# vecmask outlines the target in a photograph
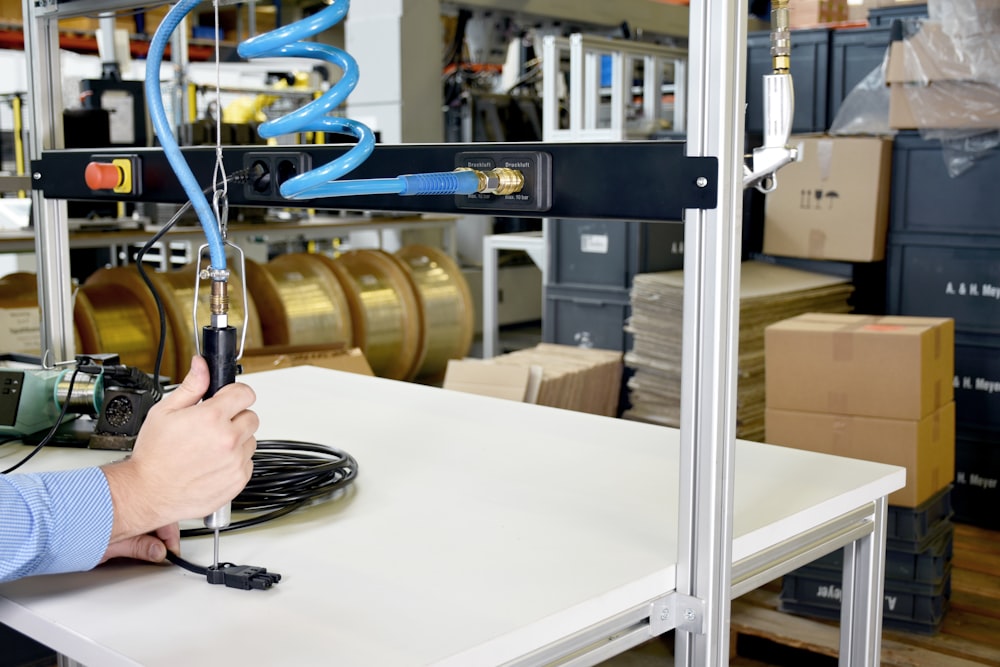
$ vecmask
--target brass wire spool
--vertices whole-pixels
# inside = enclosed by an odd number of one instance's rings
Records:
[[[428,246],[417,244],[404,247],[394,254],[410,269],[422,311],[427,348],[423,361],[415,373],[415,377],[430,380],[437,379],[443,376],[448,360],[464,358],[468,353],[474,337],[474,303],[466,281],[457,264],[444,251]]]
[[[167,320],[168,335],[173,339],[177,352],[177,363],[174,378],[179,380],[187,374],[190,358],[196,353],[195,336],[201,336],[201,328],[210,324],[210,280],[202,280],[199,289],[199,303],[197,332],[192,319],[196,273],[196,265],[192,263],[180,269],[166,272],[147,271],[163,302]],[[229,323],[237,329],[237,339],[241,339],[244,318],[242,278],[231,270],[228,282],[228,293],[230,298]],[[258,312],[248,289],[247,296],[248,313],[245,349],[263,346],[263,336]]]
[[[35,274],[26,272],[16,272],[0,278],[0,307],[7,308],[15,308],[38,307],[37,280]]]
[[[154,369],[159,333],[158,313],[154,299],[134,267],[115,267],[101,269],[92,274],[79,289],[75,301],[74,317],[83,353],[113,352],[119,355],[122,363],[152,373]],[[176,353],[173,340],[167,335],[161,373],[171,373],[176,367]]]
[[[301,253],[278,256],[264,266],[247,260],[247,284],[260,316],[264,345],[322,345],[342,344],[348,346],[353,345],[350,312],[344,291],[336,277],[326,264],[313,255]]]
[[[318,255],[337,272],[348,298],[356,344],[362,350],[376,376],[394,379],[411,379],[422,361],[426,345],[420,309],[414,286],[404,266],[392,255],[380,250],[354,250],[343,254],[334,260]]]

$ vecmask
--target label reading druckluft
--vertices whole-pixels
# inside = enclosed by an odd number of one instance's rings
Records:
[[[468,195],[455,195],[456,207],[464,209],[480,209],[496,211],[523,211],[546,212],[551,206],[552,193],[551,154],[539,151],[491,151],[489,152],[461,152],[456,155],[455,166],[487,171],[494,168],[503,168],[517,170],[523,175],[524,183],[519,192],[503,195],[480,193]]]

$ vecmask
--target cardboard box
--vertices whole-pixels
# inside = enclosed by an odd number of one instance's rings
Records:
[[[763,252],[771,255],[856,262],[878,261],[884,259],[888,221],[892,148],[891,139],[869,137],[798,136],[791,141],[800,147],[800,160],[778,171],[778,188],[766,197]]]
[[[922,22],[920,31],[902,41],[891,43],[886,81],[890,88],[889,126],[896,129],[948,129],[981,128],[993,129],[1000,126],[1000,87],[980,78],[992,75],[992,67],[982,66],[990,72],[977,72],[977,54],[968,52],[979,42],[960,43],[955,41],[936,22]],[[985,54],[979,62],[990,62],[989,54]]]
[[[542,375],[541,366],[517,366],[492,363],[488,360],[470,359],[452,359],[448,361],[443,384],[443,389],[532,403],[536,402]]]
[[[0,353],[16,353],[34,355],[39,355],[41,342],[40,323],[40,312],[37,306],[23,307],[0,308]]]
[[[955,471],[955,407],[952,401],[921,420],[905,420],[780,410],[770,408],[766,410],[766,442],[800,449],[906,467],[906,486],[890,495],[887,501],[894,506],[916,507],[953,482]]]
[[[814,26],[820,24],[842,22],[847,20],[849,15],[848,0],[796,0],[789,3],[789,27],[796,28]]]
[[[251,373],[303,365],[308,365],[366,375],[374,376],[372,369],[360,349],[341,346],[267,346],[246,351],[240,362],[245,373]]]
[[[954,322],[951,318],[883,317],[857,315],[810,313],[778,322],[765,329],[765,368],[766,404],[768,408],[902,419],[923,419],[953,400],[954,358]]]

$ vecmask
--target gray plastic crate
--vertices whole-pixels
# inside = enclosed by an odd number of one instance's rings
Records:
[[[953,493],[955,520],[995,530],[1000,529],[1000,514],[996,511],[1000,503],[1000,436],[994,434],[958,432],[956,440],[956,480]]]
[[[886,27],[841,29],[832,31],[831,42],[830,69],[828,104],[828,122],[832,124],[843,101],[854,88],[859,83],[876,68],[881,66],[886,56],[890,42],[890,28]]]
[[[1000,235],[1000,191],[996,186],[1000,180],[1000,148],[993,149],[980,159],[967,171],[955,178],[948,176],[939,140],[923,140],[916,132],[900,132],[894,139],[890,217],[890,232],[909,232],[986,235]]]
[[[918,5],[907,5],[895,7],[873,8],[868,11],[868,22],[870,26],[884,26],[889,27],[894,20],[902,19],[921,18],[926,18],[928,15],[928,5],[924,4]]]
[[[828,127],[827,104],[830,48],[830,29],[792,30],[791,73],[794,81],[795,107],[792,132],[800,133],[825,131]],[[769,32],[755,32],[747,35],[748,55],[746,75],[747,95],[746,133],[763,134],[763,89],[762,76],[772,72]]]
[[[631,336],[624,331],[625,321],[630,313],[631,307],[628,290],[575,289],[548,286],[545,290],[545,300],[543,322],[543,338],[545,342],[620,351],[625,352],[630,345]]]
[[[683,269],[684,223],[644,223],[632,221],[585,220],[552,220],[548,221],[549,261],[548,281],[550,285],[561,287],[592,287],[628,290],[636,273]]]
[[[929,234],[894,234],[890,235],[887,264],[887,307],[890,314],[916,316],[952,317],[958,332],[995,335],[1000,333],[1000,237]]]
[[[918,553],[899,551],[887,548],[885,555],[885,578],[894,582],[908,582],[931,585],[941,581],[945,575],[953,554],[954,536],[954,524],[949,521],[944,523],[944,528],[927,548]],[[843,549],[839,549],[809,564],[811,568],[815,568],[839,574],[843,571]]]
[[[969,429],[980,430],[995,430],[1000,432],[1000,336],[980,336],[958,333],[956,337],[955,352],[955,378],[954,393],[956,408],[956,428],[960,431]]]

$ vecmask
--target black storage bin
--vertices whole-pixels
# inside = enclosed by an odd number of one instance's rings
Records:
[[[955,379],[954,392],[956,407],[956,430],[1000,431],[1000,336],[977,336],[960,332],[956,334],[955,355]]]
[[[646,223],[631,221],[585,220],[568,220],[550,219],[547,224],[549,259],[548,284],[559,287],[583,287],[628,290],[636,273],[674,270],[683,268],[684,223]]]
[[[628,290],[619,290],[555,287],[550,285],[545,288],[545,298],[543,322],[543,341],[550,343],[605,349],[625,352],[630,346],[631,336],[624,331],[624,324],[630,314],[631,308]]]
[[[886,56],[890,41],[890,27],[842,29],[833,31],[831,38],[830,70],[828,104],[828,122],[832,124],[843,101],[856,85],[875,69],[881,66]]]
[[[944,578],[934,586],[910,585],[897,585],[889,580],[885,582],[883,605],[883,626],[888,629],[894,629],[923,634],[933,634],[937,632],[947,610],[951,592],[951,574],[950,567]],[[783,578],[779,607],[780,611],[839,620],[841,599],[841,579],[839,575],[809,568],[801,568]]]
[[[895,7],[875,8],[870,9],[868,13],[868,22],[870,26],[884,26],[889,27],[893,21],[899,19],[926,18],[928,15],[928,5],[924,4],[915,4]]]
[[[828,128],[827,102],[829,67],[830,29],[792,30],[791,72],[794,82],[794,114],[792,131],[797,133],[822,132]],[[747,36],[748,54],[746,75],[747,93],[746,133],[763,134],[763,75],[771,73],[773,69],[770,51],[770,32],[754,32]]]
[[[959,235],[890,233],[887,263],[888,276],[887,305],[889,314],[900,315],[954,318],[957,332],[1000,335],[1000,237]]]
[[[915,508],[909,508],[892,505],[888,506],[887,519],[887,549],[916,553],[922,553],[938,540],[942,534],[948,531],[953,511],[951,501],[951,487],[949,486],[925,501]]]
[[[932,585],[943,580],[953,554],[954,536],[954,524],[946,520],[941,525],[945,529],[936,536],[927,549],[917,553],[887,549],[885,563],[885,577],[887,581]],[[843,549],[839,549],[811,563],[809,567],[825,570],[838,574],[842,572],[843,564]]]
[[[981,432],[967,432],[959,431],[956,435],[956,480],[954,488],[955,520],[961,522],[996,530],[1000,529],[1000,514],[997,510],[1000,505],[1000,435]]]
[[[1000,235],[1000,193],[996,185],[1000,180],[1000,148],[995,148],[974,163],[970,169],[955,178],[948,176],[939,140],[923,140],[917,132],[899,132],[894,139],[890,215],[890,242],[894,232],[911,232],[944,233],[956,235]]]

